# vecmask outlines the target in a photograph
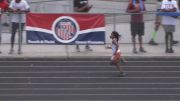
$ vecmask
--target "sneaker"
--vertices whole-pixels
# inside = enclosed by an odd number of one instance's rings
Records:
[[[139,51],[143,53],[146,53],[145,49],[141,47],[140,49],[139,47]]]
[[[174,53],[174,51],[175,50],[171,49],[170,48],[169,53]]]
[[[138,53],[135,47],[133,50],[134,55],[135,54],[137,54]]]
[[[178,44],[180,42],[178,41],[173,40],[173,44]]]
[[[80,49],[78,48],[76,48],[76,52],[80,52]]]
[[[76,46],[76,52],[80,52],[80,50],[79,46]]]
[[[21,54],[23,53],[20,51],[18,51],[19,56]]]
[[[119,75],[119,77],[124,77],[126,74],[124,72],[120,72]]]
[[[109,45],[104,48],[108,49],[111,49],[112,48],[111,45]]]
[[[10,25],[8,23],[4,23],[1,25],[8,27]]]
[[[89,48],[90,49],[86,49],[86,51],[93,51],[93,50]]]
[[[165,53],[168,53],[169,51],[169,49],[167,49],[166,48]]]
[[[9,54],[13,54],[14,52],[14,50],[12,48],[9,53]]]
[[[166,49],[166,53],[174,53],[174,50],[172,49]]]
[[[86,46],[85,49],[87,51],[93,51],[91,48]]]
[[[158,43],[154,42],[156,41],[150,40],[149,43],[151,45],[158,45]]]

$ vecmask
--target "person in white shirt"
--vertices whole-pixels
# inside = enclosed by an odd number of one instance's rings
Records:
[[[177,19],[171,16],[163,16],[162,19],[162,24],[164,28],[165,32],[165,38],[166,48],[165,52],[168,53],[174,53],[173,46],[173,40],[172,42],[173,38],[173,33],[175,30],[176,20]],[[178,10],[178,6],[176,1],[174,0],[163,0],[161,8],[162,10],[160,11],[165,12],[176,12]]]
[[[30,11],[30,8],[26,0],[12,0],[9,7],[9,11],[12,12],[11,18],[12,28],[11,44],[11,46],[9,54],[13,54],[14,52],[14,48],[13,50],[14,46],[14,43],[16,31],[17,29],[21,29],[20,33],[21,31],[21,35],[24,27],[24,25],[26,21],[26,13]],[[21,54],[21,52],[22,51],[18,50],[18,54]],[[22,41],[22,40],[20,40],[19,42],[21,45]],[[19,23],[21,26],[21,28],[19,28]]]

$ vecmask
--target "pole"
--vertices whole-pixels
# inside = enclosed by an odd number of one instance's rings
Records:
[[[73,5],[74,7],[73,1],[75,0],[68,0],[69,2],[69,12],[72,13],[73,13]]]
[[[69,58],[69,56],[68,45],[65,45],[66,56],[68,60]]]
[[[113,13],[113,29],[115,32],[116,28],[116,15],[117,14]]]
[[[19,18],[19,24],[18,37],[18,54],[22,54],[21,48],[22,44],[22,26],[21,28],[22,24],[22,20],[21,22],[22,17],[22,13],[17,14],[20,16],[18,16]]]

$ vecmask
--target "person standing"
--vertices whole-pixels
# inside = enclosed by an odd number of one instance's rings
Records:
[[[168,53],[174,53],[173,46],[173,33],[175,30],[176,20],[177,19],[171,16],[163,16],[162,19],[162,24],[164,28],[165,34],[165,40],[166,48],[165,52]],[[178,6],[176,1],[174,0],[163,0],[161,8],[162,10],[160,11],[165,12],[176,12],[178,10]]]
[[[11,46],[9,54],[13,54],[14,52],[14,46],[15,36],[17,29],[22,29],[19,31],[21,35],[19,35],[19,41],[19,45],[22,44],[22,40],[20,40],[22,37],[20,39],[20,36],[22,36],[23,29],[25,24],[26,18],[26,14],[24,14],[30,11],[30,8],[26,0],[13,0],[10,2],[9,11],[12,12],[11,19],[12,29],[11,42]],[[18,50],[18,54],[21,54],[21,50]],[[20,17],[22,18],[19,18]]]
[[[157,31],[158,31],[161,24],[161,16],[157,15],[156,14],[155,21],[155,25],[154,32],[152,34],[151,40],[149,42],[150,45],[157,45],[159,44],[155,42],[156,37],[157,35]],[[161,8],[162,0],[157,0],[157,5],[156,3],[157,7],[155,8],[157,8],[157,12],[160,12],[161,10]]]
[[[7,0],[0,0],[0,45],[2,40],[2,34],[1,36],[2,32],[2,18],[1,20],[2,16],[2,12],[6,11],[7,9],[8,11],[8,4]],[[0,55],[2,53],[0,50]]]
[[[162,16],[156,15],[155,22],[155,26],[153,34],[152,32],[152,37],[150,41],[149,42],[150,45],[157,45],[159,44],[155,42],[156,36],[157,36],[157,32],[159,29],[159,28],[161,25]],[[157,12],[160,12],[161,10],[162,0],[157,0]],[[174,40],[172,40],[173,45],[174,44],[178,44],[178,41]]]
[[[133,49],[133,53],[137,54],[138,53],[136,47],[136,35],[138,35],[139,45],[140,45],[139,50],[139,51],[144,53],[146,52],[144,48],[143,47],[143,37],[142,37],[144,34],[144,25],[143,16],[143,12],[141,11],[145,11],[145,9],[144,0],[130,0],[128,6],[127,11],[128,13],[132,13],[131,16],[131,33],[132,37]]]
[[[1,12],[3,12],[7,10],[8,10],[8,5],[9,5],[7,0],[0,0],[0,6]]]
[[[94,5],[89,5],[88,0],[76,0],[72,1],[74,2],[74,11],[77,12],[82,12],[86,13],[90,11],[90,10],[93,6]],[[88,44],[88,42],[85,47],[86,50],[88,51],[92,51],[92,50]],[[76,48],[77,52],[81,52],[80,51],[79,45],[76,45]]]

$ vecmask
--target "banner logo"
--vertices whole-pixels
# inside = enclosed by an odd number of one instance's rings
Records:
[[[54,37],[60,42],[64,43],[68,43],[74,41],[78,36],[79,26],[77,22],[74,18],[67,16],[63,16],[58,18],[54,21],[52,28]]]

